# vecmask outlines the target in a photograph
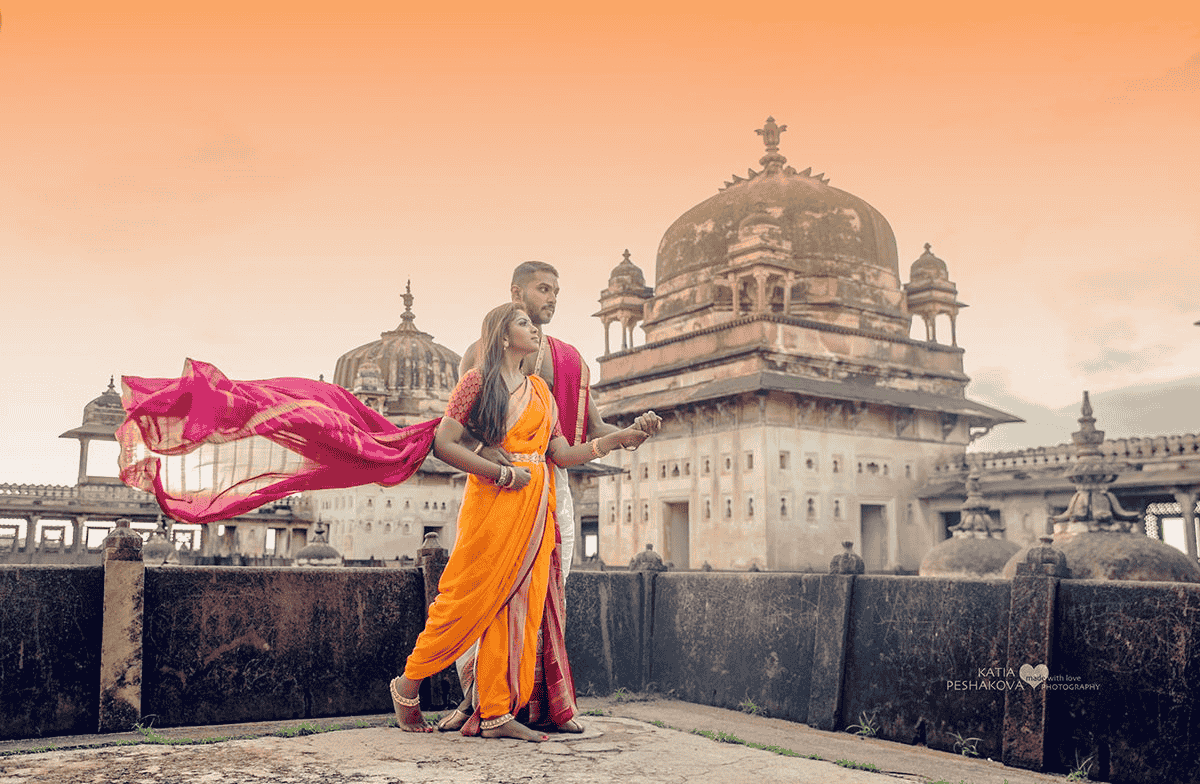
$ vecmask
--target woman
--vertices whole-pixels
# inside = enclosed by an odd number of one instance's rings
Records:
[[[399,726],[406,731],[425,732],[433,729],[421,719],[418,695],[420,680],[452,665],[463,652],[479,641],[472,691],[473,712],[462,732],[540,742],[548,738],[523,726],[513,717],[529,700],[533,688],[537,638],[545,602],[554,538],[554,485],[546,458],[561,466],[579,465],[619,447],[639,445],[648,434],[631,427],[573,447],[558,432],[558,417],[550,390],[540,377],[523,375],[520,360],[539,348],[539,331],[518,303],[506,303],[487,314],[479,347],[485,352],[481,368],[471,370],[460,379],[434,437],[434,455],[469,474],[460,516],[458,538],[439,585],[440,594],[429,608],[426,625],[406,663],[404,674],[391,682],[391,692]],[[512,468],[486,460],[459,443],[467,431],[480,443],[501,447],[512,457]]]

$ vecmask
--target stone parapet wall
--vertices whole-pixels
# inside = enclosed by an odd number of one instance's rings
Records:
[[[159,725],[191,725],[388,712],[391,708],[387,683],[399,673],[424,623],[424,583],[419,569],[198,567],[166,567],[146,569],[145,623],[144,712],[156,714]]]
[[[973,468],[995,471],[1015,471],[1059,468],[1074,464],[1077,459],[1077,447],[1071,443],[1003,452],[969,453],[935,465],[935,475],[963,473]],[[1200,458],[1200,434],[1175,434],[1149,437],[1136,437],[1105,440],[1099,448],[1105,458],[1135,462],[1163,462],[1181,458]]]
[[[578,693],[650,690],[702,704],[762,712],[832,731],[869,725],[880,738],[956,753],[962,738],[974,738],[977,753],[1015,766],[1064,772],[1090,756],[1094,779],[1118,782],[1194,781],[1200,758],[1200,585],[1102,582],[1027,575],[1010,580],[762,573],[650,573],[574,571],[568,584],[567,643]],[[306,718],[389,712],[388,681],[399,672],[424,623],[425,585],[420,569],[175,567],[145,569],[139,711],[160,726]],[[96,730],[104,570],[97,567],[0,567],[0,737],[42,737]],[[426,694],[426,708],[441,708],[453,694]]]
[[[97,724],[104,572],[101,566],[27,566],[0,566],[0,739],[56,736],[95,732]]]

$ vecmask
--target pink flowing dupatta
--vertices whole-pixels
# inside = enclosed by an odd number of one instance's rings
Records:
[[[118,430],[120,479],[128,485],[154,494],[165,513],[180,522],[205,523],[227,519],[301,491],[371,484],[395,485],[412,476],[429,453],[440,417],[401,429],[338,385],[298,378],[240,381],[230,380],[211,364],[187,359],[180,379],[122,377],[122,401],[128,418]]]

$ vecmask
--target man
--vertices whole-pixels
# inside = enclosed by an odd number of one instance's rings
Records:
[[[513,273],[510,289],[512,301],[521,305],[542,334],[539,351],[522,364],[525,373],[539,375],[547,382],[557,403],[561,430],[569,443],[573,445],[619,430],[616,426],[604,422],[590,393],[588,366],[576,348],[545,334],[544,327],[553,317],[559,292],[558,273],[552,265],[538,261],[527,261],[517,266]],[[549,597],[542,629],[543,648],[538,665],[538,683],[530,708],[529,725],[555,725],[562,731],[581,732],[582,728],[574,720],[560,721],[561,717],[576,714],[574,688],[562,643],[562,629],[550,628],[564,621],[563,592],[573,558],[576,526],[573,501],[565,470],[555,465],[556,519],[559,535],[555,556],[552,560],[552,577],[560,571],[559,590]],[[649,436],[657,432],[662,420],[649,411],[633,423]],[[455,729],[466,721],[465,704],[438,724],[441,729]],[[459,369],[460,378],[477,363],[476,344],[465,350]],[[479,452],[488,459],[507,464],[508,460],[502,450],[483,447]],[[475,656],[471,651],[458,662],[460,680],[469,681],[463,670]]]

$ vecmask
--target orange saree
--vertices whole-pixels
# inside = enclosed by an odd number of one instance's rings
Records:
[[[426,625],[406,663],[405,676],[416,681],[447,668],[476,642],[480,644],[474,672],[477,708],[463,733],[476,731],[479,721],[514,714],[528,703],[533,690],[538,634],[546,602],[551,556],[555,543],[553,478],[544,458],[557,418],[554,400],[544,380],[533,375],[510,400],[506,434],[501,446],[510,454],[515,464],[529,469],[532,481],[520,491],[503,489],[474,475],[468,477],[454,548],[439,584],[439,594],[428,610]]]

